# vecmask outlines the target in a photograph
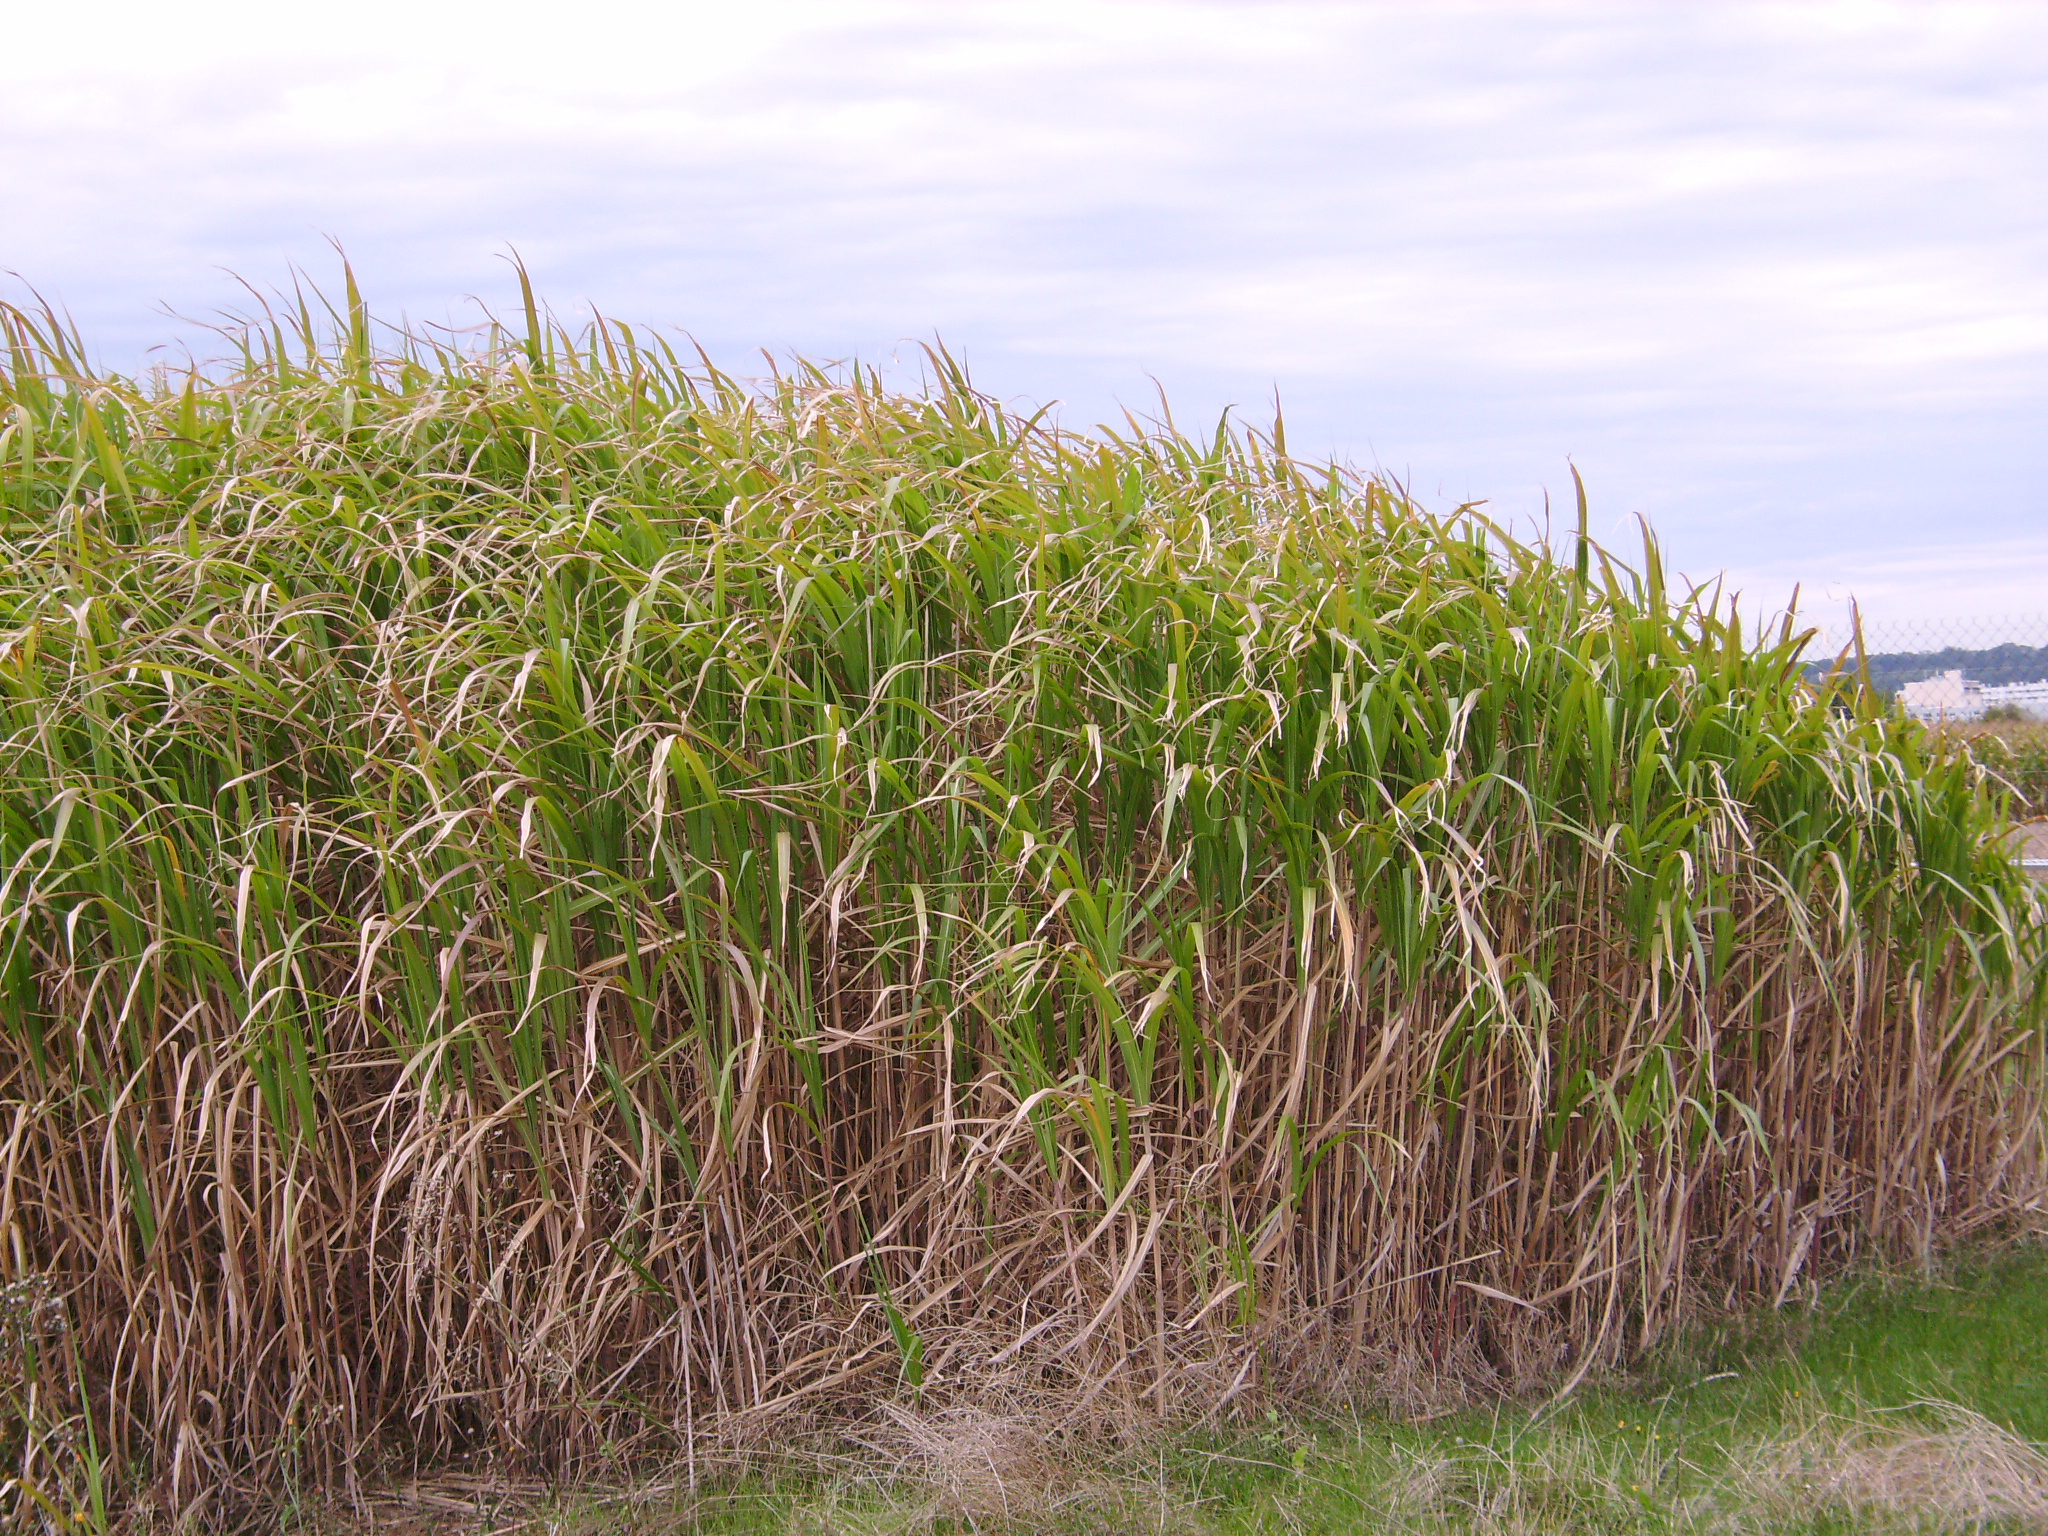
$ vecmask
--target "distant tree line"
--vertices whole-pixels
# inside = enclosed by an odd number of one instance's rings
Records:
[[[1985,649],[1946,648],[1936,651],[1874,653],[1867,657],[1871,684],[1885,696],[1894,696],[1903,685],[1933,677],[1954,668],[1966,677],[1988,685],[2016,684],[2048,679],[2048,647],[2008,643]],[[1837,665],[1832,655],[1809,662],[1808,673],[1817,681]],[[1853,668],[1853,655],[1847,664]]]

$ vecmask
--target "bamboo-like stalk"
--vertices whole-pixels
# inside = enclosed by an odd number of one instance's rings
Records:
[[[309,316],[250,329],[226,371],[139,383],[94,375],[50,318],[5,311],[12,358],[0,380],[0,1269],[61,1288],[77,1363],[43,1362],[119,1461],[178,1509],[220,1522],[294,1479],[342,1489],[392,1467],[481,1454],[505,1471],[563,1473],[886,1395],[1031,1390],[1088,1413],[1216,1411],[1257,1392],[1365,1393],[1401,1360],[1521,1385],[1617,1356],[1695,1304],[1773,1298],[1862,1252],[1908,1254],[2038,1207],[2044,1192],[2040,926],[1981,775],[1847,689],[1812,690],[1793,627],[1765,636],[1588,542],[1565,564],[1466,511],[1433,520],[1390,485],[1305,470],[1251,435],[1074,437],[1008,416],[940,355],[925,395],[804,367],[755,391],[613,326],[494,335],[472,352],[404,334],[380,351],[354,285],[327,342]]]

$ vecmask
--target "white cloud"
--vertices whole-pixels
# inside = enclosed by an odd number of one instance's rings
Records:
[[[1726,590],[1743,594],[1745,611],[1760,612],[1781,607],[1798,584],[1800,614],[1836,647],[1852,643],[1855,612],[1862,614],[1868,646],[1877,650],[1937,649],[1950,644],[1973,648],[2006,642],[2048,646],[2048,603],[2044,603],[2040,573],[2048,569],[2048,533],[1961,543],[1928,542],[1876,551],[1845,549],[1833,556],[1793,566],[1731,571]]]
[[[10,20],[10,92],[0,100],[0,261],[69,303],[107,354],[129,360],[173,329],[153,301],[197,313],[238,298],[219,266],[274,285],[294,262],[331,271],[323,235],[340,237],[383,307],[441,319],[469,292],[506,301],[505,248],[517,244],[557,305],[688,327],[733,360],[753,346],[874,357],[939,332],[1002,394],[1067,399],[1070,422],[1150,404],[1156,375],[1189,421],[1235,401],[1257,417],[1278,387],[1295,444],[1409,472],[1420,491],[1531,514],[1576,454],[1614,532],[1647,511],[1688,566],[1887,583],[1882,557],[1941,537],[1985,552],[1976,581],[2048,582],[2031,530],[2048,522],[2040,414],[2048,395],[2048,8],[1976,4],[1730,6],[1033,3],[488,6],[376,0],[341,13],[204,3],[172,8],[118,1],[88,14],[48,7]]]

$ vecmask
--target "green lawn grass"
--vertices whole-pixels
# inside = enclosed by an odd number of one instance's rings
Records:
[[[1086,1447],[1046,1447],[1035,1477],[996,1458],[977,1470],[971,1443],[950,1469],[928,1457],[864,1461],[834,1475],[810,1460],[780,1476],[709,1485],[694,1498],[659,1492],[572,1500],[498,1523],[577,1536],[695,1532],[1155,1532],[1232,1536],[1389,1530],[1486,1533],[1665,1532],[2042,1531],[2048,1496],[2048,1249],[2031,1244],[1978,1254],[1932,1280],[1867,1275],[1839,1282],[1816,1301],[1700,1329],[1642,1372],[1588,1385],[1568,1399],[1462,1411],[1413,1422],[1366,1418],[1312,1424],[1273,1416],[1228,1430],[1181,1432],[1089,1463]]]

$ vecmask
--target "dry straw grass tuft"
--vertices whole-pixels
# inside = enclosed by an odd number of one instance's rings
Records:
[[[941,1519],[1004,1523],[1045,1512],[1064,1492],[1071,1496],[1072,1474],[1046,1436],[1041,1415],[1025,1411],[994,1412],[980,1406],[961,1406],[928,1413],[893,1403],[884,1405],[883,1426],[857,1436],[898,1484],[911,1484],[930,1490],[929,1508],[920,1512],[921,1522]]]
[[[1932,1422],[1901,1425],[1897,1415],[1825,1416],[1763,1450],[1738,1485],[1752,1509],[1782,1523],[1828,1516],[1853,1518],[1860,1529],[2048,1529],[2048,1453],[1994,1422],[1955,1403],[1928,1402],[1911,1410]]]
[[[1516,1384],[1615,1357],[1699,1300],[1772,1299],[1862,1251],[1917,1252],[2042,1200],[2040,929],[1978,773],[1882,713],[1809,695],[1795,632],[1747,635],[1703,597],[1668,591],[1653,547],[1636,574],[1582,539],[1562,564],[1469,513],[1433,520],[1388,485],[1303,469],[1254,437],[1077,439],[1005,415],[941,357],[928,395],[806,369],[753,392],[609,325],[575,338],[542,322],[460,352],[402,334],[380,349],[353,287],[326,341],[311,315],[252,327],[223,371],[138,384],[91,374],[53,320],[11,311],[0,405],[0,1267],[59,1287],[69,1333],[35,1365],[110,1472],[207,1521],[294,1486],[347,1493],[426,1464],[564,1475],[911,1401],[942,1417],[999,1389],[1059,1405],[1065,1424],[1226,1410],[1264,1393],[1372,1393],[1386,1362]]]

